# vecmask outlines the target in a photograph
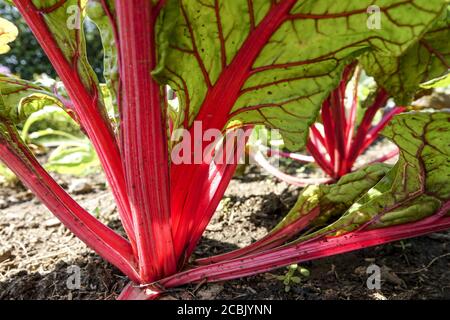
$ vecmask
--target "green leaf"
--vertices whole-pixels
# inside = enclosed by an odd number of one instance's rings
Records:
[[[63,174],[82,175],[95,171],[99,168],[98,158],[92,146],[87,138],[77,137],[69,133],[70,129],[79,128],[66,112],[61,102],[51,93],[50,89],[37,83],[0,75],[0,128],[5,131],[0,133],[4,138],[9,136],[7,127],[14,127],[23,122],[22,139],[37,144],[47,147],[57,147],[50,155],[45,166],[47,170]],[[30,133],[31,127],[38,122],[46,122],[48,126],[53,119],[57,122],[65,122],[65,132],[60,131],[49,128]]]
[[[289,267],[289,269],[293,271],[294,272],[297,270],[298,266],[297,264],[291,264]]]
[[[103,2],[108,6],[104,8],[100,0],[92,0],[88,2],[86,11],[89,18],[95,23],[99,30],[101,36],[104,54],[104,75],[110,96],[112,100],[112,104],[114,107],[115,113],[118,113],[118,107],[117,96],[119,89],[119,81],[120,83],[119,75],[118,52],[115,33],[117,32],[117,25],[114,2],[113,0],[107,0]]]
[[[61,145],[51,153],[45,167],[47,170],[63,174],[67,174],[79,176],[87,175],[96,171],[100,168],[100,163],[94,149],[88,139],[84,139],[78,142],[66,143]]]
[[[152,70],[152,75],[156,78],[160,78],[163,73],[166,64],[170,46],[172,35],[173,37],[173,31],[177,24],[178,20],[180,16],[179,5],[179,0],[166,0],[164,7],[161,8],[159,13],[157,22],[155,26],[155,33],[156,33],[158,48],[157,46],[158,60],[158,64],[153,72]],[[159,0],[154,0],[155,6]]]
[[[48,170],[62,174],[81,175],[85,175],[96,171],[101,167],[96,153],[92,145],[88,139],[80,135],[76,135],[70,133],[75,128],[79,129],[77,133],[81,133],[78,126],[66,112],[58,107],[50,107],[48,106],[40,110],[31,114],[25,122],[22,129],[21,136],[24,141],[47,148],[56,148],[50,154],[44,167]],[[38,123],[44,123],[45,129],[34,131],[30,133],[30,129],[37,126]],[[60,130],[56,130],[49,127],[55,125],[60,126],[64,123],[64,127]]]
[[[51,128],[46,128],[48,129],[38,130],[31,133],[26,136],[27,140],[36,145],[42,146],[48,148],[52,148],[57,147],[61,145],[66,144],[69,142],[76,144],[83,140],[80,138],[72,135],[66,132],[58,130],[55,130]],[[23,130],[22,133],[23,136]]]
[[[17,178],[16,177],[12,171],[5,166],[0,162],[0,185],[9,184],[10,184],[16,181]]]
[[[366,54],[361,60],[368,74],[374,77],[378,83],[386,89],[395,99],[398,105],[408,105],[412,100],[420,84],[442,76],[449,72],[450,60],[450,6],[443,14],[441,18],[434,23],[432,27],[418,42],[414,44],[402,55],[397,57],[377,55],[370,53]]]
[[[360,54],[371,52],[376,56],[399,56],[409,47],[416,42],[418,38],[441,13],[445,5],[442,0],[387,1],[355,0],[293,1],[249,0],[181,0],[178,22],[170,38],[171,43],[164,70],[157,74],[158,79],[171,85],[176,90],[180,100],[184,126],[190,126],[196,118],[221,130],[226,124],[260,124],[279,129],[283,135],[288,149],[298,149],[303,145],[308,131],[309,126],[315,119],[321,103],[338,83],[344,65]],[[380,6],[382,29],[367,29],[367,8],[374,4]]]
[[[53,145],[48,145],[48,142],[40,138],[36,138],[36,136],[42,136],[42,134],[38,134],[39,130],[41,132],[45,130],[49,132],[54,132],[52,135],[63,137],[67,140],[79,139],[82,135],[79,125],[61,108],[54,106],[47,106],[33,113],[27,118],[22,127],[21,134],[22,139],[27,142],[31,139],[34,144],[40,144],[44,146],[52,146],[59,141],[61,141],[61,138],[52,141]],[[60,132],[59,135],[55,132]]]
[[[309,277],[310,276],[310,272],[309,270],[305,268],[301,268],[300,270],[300,274],[305,277]]]
[[[86,6],[89,0],[67,0],[63,1],[47,0],[42,1],[32,0],[34,6],[43,13],[47,26],[54,37],[59,47],[68,61],[72,63],[76,66],[81,79],[87,88],[91,88],[98,83],[97,78],[90,65],[87,58],[83,22],[86,16]]]
[[[448,182],[450,177],[450,111],[434,112],[410,112],[395,116],[389,126],[384,130],[383,134],[397,144],[400,150],[399,160],[386,176],[350,207],[337,221],[313,234],[300,238],[301,241],[324,234],[340,234],[362,228],[378,228],[417,221],[436,213],[443,204],[450,199],[450,186]]]
[[[287,215],[271,232],[274,232],[311,212],[316,207],[320,207],[320,214],[312,223],[312,225],[319,226],[323,225],[336,215],[340,215],[344,212],[358,199],[381,180],[386,174],[390,170],[390,166],[385,164],[374,164],[376,165],[366,167],[342,177],[336,184],[328,185],[308,186],[302,191],[296,203]]]
[[[0,75],[0,122],[7,121],[17,124],[25,120],[33,113],[47,106],[54,105],[64,108],[62,104],[51,92],[49,88],[32,82],[3,75]]]
[[[437,88],[446,87],[450,86],[450,74],[447,74],[443,76],[435,79],[434,79],[422,84],[421,87],[422,88],[426,89]]]

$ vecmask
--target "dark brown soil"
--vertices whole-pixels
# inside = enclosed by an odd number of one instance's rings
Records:
[[[221,283],[179,288],[168,293],[164,299],[394,299],[450,299],[450,231],[419,238],[363,250],[303,264],[312,274],[286,293],[284,283],[276,278],[285,273],[286,269],[247,278]],[[24,188],[17,184],[11,187],[0,187],[0,299],[114,299],[128,281],[118,270],[106,263],[77,239],[63,226]],[[265,175],[260,175],[257,168],[250,168],[250,172],[243,177],[234,179],[207,230],[196,252],[196,256],[205,256],[244,246],[261,237],[276,224],[295,202],[298,190]],[[75,180],[65,177],[58,177],[59,182],[70,191],[83,206],[113,228],[120,228],[114,204],[101,175]],[[368,290],[366,283],[368,266],[374,263],[381,267],[381,290]],[[67,282],[71,274],[69,267],[75,265],[81,269],[81,290],[68,290]],[[296,166],[285,169],[293,171],[298,170]],[[376,149],[371,153],[378,154]]]

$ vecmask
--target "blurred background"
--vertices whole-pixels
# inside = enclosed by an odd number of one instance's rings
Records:
[[[35,76],[44,73],[54,79],[56,76],[55,72],[49,61],[38,44],[32,33],[26,25],[20,14],[16,9],[2,1],[0,3],[0,16],[14,23],[19,28],[19,36],[11,45],[11,50],[8,54],[0,56],[0,73],[4,73],[8,71],[24,79],[33,80]],[[103,77],[103,50],[99,33],[97,29],[89,19],[86,19],[85,26],[89,60],[101,82],[104,82]]]

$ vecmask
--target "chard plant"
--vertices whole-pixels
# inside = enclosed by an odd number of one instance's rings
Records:
[[[242,151],[238,144],[247,141],[247,132],[236,134],[239,129],[262,125],[279,130],[288,148],[294,151],[304,146],[311,126],[317,118],[321,106],[339,84],[348,65],[357,58],[386,92],[406,105],[420,84],[445,74],[448,70],[448,37],[447,0],[334,1],[266,0],[136,0],[132,1],[118,0],[12,0],[52,63],[64,86],[67,98],[32,82],[6,76],[0,78],[0,158],[74,234],[105,259],[120,269],[131,280],[119,299],[153,299],[169,288],[202,281],[221,281],[260,273],[291,264],[421,235],[449,228],[450,114],[447,110],[405,113],[395,117],[382,133],[399,146],[399,160],[394,167],[376,164],[344,176],[336,184],[308,187],[302,192],[296,205],[279,225],[265,237],[245,248],[218,256],[197,260],[192,258],[193,252],[232,178]],[[51,103],[63,109],[77,122],[95,149],[115,199],[126,236],[119,235],[87,212],[65,192],[39,163],[16,129],[29,114]],[[82,22],[88,16],[97,24],[103,39],[106,87],[99,83],[88,62]],[[2,19],[0,31],[0,49],[14,38],[14,27]],[[179,101],[178,106],[168,102],[167,85],[173,89]],[[375,16],[368,15],[368,8],[374,5],[379,9]],[[373,26],[370,19],[380,19],[380,28]],[[433,32],[433,42],[426,37]],[[182,139],[175,132],[184,132]]]
[[[380,132],[384,129],[395,115],[407,110],[407,108],[398,106],[387,107],[389,96],[383,88],[376,89],[363,101],[359,102],[358,82],[362,69],[356,69],[356,63],[351,63],[344,71],[339,85],[322,104],[318,121],[311,126],[306,146],[309,155],[268,149],[267,153],[302,163],[316,163],[329,178],[317,179],[304,179],[285,174],[269,162],[263,155],[264,151],[257,148],[249,149],[256,150],[250,157],[263,168],[276,177],[288,183],[299,186],[305,186],[314,182],[319,183],[336,181],[341,177],[355,169],[355,163],[359,156],[365,152],[380,136]],[[378,157],[370,163],[384,162],[398,155],[398,150],[394,149]],[[355,83],[351,83],[352,76]]]
[[[448,25],[445,18],[439,21],[414,44],[400,56],[394,59],[378,58],[371,56],[363,56],[359,58],[360,66],[356,61],[348,65],[344,70],[339,84],[322,103],[319,119],[311,126],[306,148],[310,155],[297,154],[288,152],[276,152],[276,155],[291,159],[298,162],[309,163],[314,162],[330,177],[329,181],[334,181],[355,169],[355,161],[380,137],[380,133],[395,115],[414,108],[409,105],[418,88],[431,89],[448,86],[448,76],[438,77],[449,69],[448,61],[449,51],[448,41],[442,40],[448,37]],[[276,177],[291,184],[302,186],[312,183],[313,179],[301,179],[285,174],[272,165],[259,153],[252,156],[258,164]],[[379,81],[380,85],[364,100],[360,102],[358,84],[363,67]],[[398,149],[381,155],[372,162],[384,162],[398,155]],[[386,107],[391,93],[399,104],[387,108]]]

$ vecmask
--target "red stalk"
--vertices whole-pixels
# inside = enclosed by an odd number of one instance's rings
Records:
[[[100,255],[108,261],[116,266],[133,281],[139,281],[139,276],[137,272],[132,248],[129,242],[100,222],[87,212],[62,189],[38,162],[30,151],[21,141],[15,129],[9,126],[7,139],[0,134],[0,158],[46,206],[59,220],[79,238]]]
[[[345,105],[345,99],[346,89],[353,74],[355,74],[356,63],[352,63],[345,68],[339,85],[323,103],[321,111],[322,122],[324,130],[324,136],[318,129],[316,123],[310,127],[310,134],[307,144],[307,149],[317,163],[325,173],[335,179],[339,178],[352,170],[357,157],[369,147],[376,139],[383,128],[389,123],[393,116],[404,111],[404,107],[397,107],[387,113],[377,125],[371,127],[374,118],[379,109],[385,105],[389,97],[387,93],[384,89],[380,89],[374,102],[366,111],[360,126],[355,137],[353,137],[355,129],[357,108],[358,104],[357,85],[355,84],[350,110],[348,117]],[[296,184],[296,178],[290,177],[286,177],[282,174],[279,178],[289,183]],[[284,156],[303,162],[304,158],[296,159],[287,153],[279,153]],[[355,75],[357,84],[361,72],[358,70]],[[276,170],[270,169],[273,175],[280,174]]]
[[[310,212],[307,215],[303,216],[282,228],[266,236],[250,245],[243,248],[212,257],[195,260],[196,264],[201,265],[206,265],[234,259],[273,248],[281,245],[295,236],[312,222],[320,213],[320,208],[316,207]]]
[[[358,103],[358,85],[361,73],[361,68],[356,71],[355,81],[350,109],[348,120],[348,123],[346,135],[347,144],[346,149],[347,155],[349,155],[350,150],[353,139],[353,136],[355,128]]]
[[[345,97],[347,85],[353,75],[357,63],[353,62],[345,68],[338,88],[333,91],[330,97],[330,102],[331,114],[334,120],[334,134],[336,149],[336,155],[334,171],[339,176],[346,174],[347,156],[347,135],[349,131],[349,125],[347,121],[345,105]]]
[[[196,120],[201,122],[204,130],[215,128],[216,129],[222,130],[228,121],[230,112],[241,93],[241,89],[248,78],[252,73],[252,67],[260,52],[272,35],[280,26],[285,21],[289,18],[289,12],[295,4],[297,0],[287,0],[273,4],[271,9],[267,16],[254,28],[231,63],[224,69],[216,83],[211,85]],[[196,188],[196,186],[204,180],[200,180],[207,176],[207,171],[201,174],[196,174],[195,171],[200,170],[199,166],[189,165],[172,165],[171,173],[172,175],[172,194],[176,194],[176,198],[172,196],[172,213],[174,226],[186,226],[192,218],[192,213],[184,210],[184,206],[190,192]],[[174,229],[174,237],[176,241],[175,251],[180,253],[185,251],[185,243],[179,242],[180,237]],[[191,126],[190,130],[191,136],[194,136],[194,128]],[[181,231],[182,238],[185,231]]]
[[[368,107],[361,122],[360,126],[359,126],[353,143],[350,149],[349,155],[348,164],[353,164],[360,153],[364,144],[365,139],[370,128],[372,124],[374,118],[379,109],[383,107],[387,102],[389,98],[388,93],[384,89],[380,89],[372,105]],[[351,167],[346,169],[351,171]]]
[[[334,179],[337,177],[334,170],[333,169],[332,165],[326,160],[324,156],[314,144],[309,140],[307,142],[307,149],[312,156],[313,156],[317,163],[328,175]],[[331,155],[330,153],[330,156],[332,159]]]
[[[200,183],[198,189],[188,195],[188,200],[185,204],[183,209],[186,212],[192,212],[192,218],[188,225],[181,229],[179,239],[180,243],[185,243],[185,251],[180,253],[180,261],[186,260],[195,249],[196,245],[204,232],[226,190],[227,187],[235,172],[238,162],[245,150],[245,145],[252,131],[252,127],[244,127],[242,131],[236,132],[232,130],[227,133],[219,151],[215,153],[215,157],[211,164],[202,164],[204,170],[198,170],[197,174],[202,175],[207,172],[209,176],[198,176],[194,179]]]
[[[326,142],[324,137],[317,127],[317,124],[313,124],[310,128],[310,136],[309,136],[312,143],[320,150],[325,149],[326,151]],[[320,147],[318,143],[319,141],[323,148]]]
[[[335,157],[334,170],[338,175],[342,175],[342,169],[345,164],[346,152],[345,134],[346,130],[345,111],[342,101],[341,91],[339,87],[338,89],[333,91],[331,95],[330,104],[331,113],[334,121],[334,128],[335,150]]]
[[[335,166],[336,156],[335,150],[336,150],[335,144],[334,127],[334,123],[331,110],[330,99],[328,99],[323,102],[321,113],[322,120],[324,128],[325,138],[326,144],[325,146],[330,157],[330,161],[333,167]],[[333,175],[330,176],[334,177]]]
[[[358,100],[358,88],[356,84],[353,90],[353,95],[348,116],[345,106],[345,96],[347,87],[351,78],[355,73],[356,63],[352,63],[345,68],[339,85],[322,104],[321,115],[324,134],[318,130],[318,124],[313,124],[310,128],[310,133],[306,147],[312,157],[325,173],[334,179],[338,178],[352,171],[355,162],[358,156],[363,152],[375,141],[379,134],[395,115],[404,111],[405,107],[396,107],[386,114],[378,124],[372,126],[373,119],[380,108],[386,104],[389,97],[384,89],[380,89],[374,102],[366,111],[355,137],[353,137],[355,129]],[[304,186],[304,181],[284,174],[263,160],[258,158],[260,165],[264,167],[273,175],[290,184]],[[306,157],[300,157],[284,152],[278,152],[279,155],[305,163]],[[355,74],[357,84],[360,74],[359,69]],[[382,159],[388,159],[394,156],[389,154],[387,158],[383,157]]]
[[[145,0],[126,1],[122,0],[116,0],[116,8],[119,24],[119,34],[121,41],[121,50],[120,54],[122,87],[122,130],[123,148],[122,152],[126,176],[127,187],[130,198],[137,244],[141,279],[145,282],[152,281],[166,275],[173,274],[176,270],[176,266],[172,240],[171,221],[170,212],[168,152],[167,143],[167,130],[160,99],[160,87],[152,78],[150,72],[156,66],[154,26],[156,22],[151,1]]]
[[[125,182],[122,165],[116,139],[108,122],[101,110],[102,108],[97,87],[86,88],[80,78],[77,69],[67,60],[47,26],[45,22],[44,17],[34,5],[31,0],[14,0],[14,3],[19,10],[57,72],[63,83],[74,106],[74,110],[76,113],[81,125],[94,145],[119,208],[119,213],[126,232],[134,248],[134,237],[133,226],[127,193],[125,189]]]
[[[377,124],[371,128],[367,134],[364,142],[360,150],[360,154],[363,152],[378,138],[379,134],[386,126],[392,119],[395,115],[399,114],[405,111],[407,109],[404,107],[395,107],[383,116],[382,120]]]
[[[183,204],[182,213],[183,218],[189,216],[190,220],[185,220],[184,222],[174,226],[175,241],[178,245],[176,248],[176,255],[179,261],[177,265],[182,266],[185,261],[190,257],[186,252],[193,250],[198,238],[201,236],[215,210],[209,208],[214,198],[217,206],[222,196],[218,190],[228,186],[222,184],[230,181],[235,170],[236,165],[225,165],[214,168],[213,165],[205,164],[197,165],[198,169],[195,173],[193,180],[197,181],[197,187],[188,191],[186,200]]]
[[[129,283],[122,291],[117,300],[142,300],[140,301],[147,300],[154,300],[158,298],[160,296],[161,292],[152,290],[153,289],[147,288],[143,288],[132,283]]]
[[[420,236],[433,232],[438,232],[450,228],[450,217],[444,215],[450,210],[450,202],[446,202],[439,213],[417,222],[394,226],[386,228],[367,231],[359,231],[351,232],[341,236],[329,237],[306,243],[295,243],[281,247],[220,263],[194,268],[157,282],[164,287],[168,288],[205,280],[211,282],[228,280],[270,271],[292,263],[298,263],[344,253],[364,248],[388,243],[394,241]]]
[[[202,198],[202,202],[199,204],[197,216],[200,214],[201,218],[197,220],[197,225],[195,225],[190,234],[192,234],[187,243],[187,249],[185,253],[185,259],[191,256],[195,249],[205,230],[217,208],[236,170],[237,164],[224,165],[221,172],[214,175],[216,179],[207,182],[210,184],[210,191],[212,196]]]

